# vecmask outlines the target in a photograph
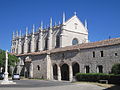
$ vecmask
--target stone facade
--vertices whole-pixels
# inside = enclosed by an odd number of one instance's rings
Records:
[[[39,32],[34,32],[34,25],[32,34],[28,34],[27,31],[29,29],[26,29],[26,34],[25,36],[13,37],[11,49],[12,53],[15,53],[17,57],[18,57],[20,61],[16,66],[16,72],[26,77],[31,78],[42,78],[50,80],[59,80],[59,81],[63,80],[67,80],[72,81],[76,73],[80,72],[81,73],[110,73],[111,71],[112,65],[113,65],[120,62],[120,38],[117,38],[106,40],[95,42],[88,42],[88,40],[87,23],[84,27],[83,25],[80,21],[76,15],[71,18],[65,22],[64,18],[63,18],[63,22],[61,25],[54,27],[52,25],[52,18],[50,21],[50,25],[49,30],[43,30],[42,23]],[[57,36],[59,36],[59,42],[56,42]],[[47,41],[45,41],[46,36],[47,37]],[[48,47],[47,49],[43,49],[45,48],[43,47]],[[55,46],[59,43],[58,47]],[[45,43],[48,43],[47,46],[46,45]],[[21,44],[21,48],[19,48],[20,46]],[[22,50],[20,49],[23,48]]]
[[[33,77],[31,78],[43,78],[51,80],[55,79],[60,81],[63,80],[68,80],[72,81],[73,78],[75,74],[79,72],[82,73],[110,73],[111,71],[112,65],[113,65],[120,62],[120,38],[114,38],[116,39],[105,40],[97,42],[81,44],[72,46],[68,46],[66,47],[53,49],[40,52],[31,53],[27,54],[22,54],[16,55],[23,60],[26,65],[29,64],[29,66],[30,67],[30,63],[34,64],[33,65],[32,75]],[[30,73],[31,71],[29,67],[28,69],[29,73]],[[31,75],[29,74],[28,77],[32,76]],[[24,67],[26,67],[25,64]],[[28,59],[26,58],[29,57]]]

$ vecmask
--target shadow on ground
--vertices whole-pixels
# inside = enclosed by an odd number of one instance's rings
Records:
[[[113,86],[102,90],[120,90],[120,86],[118,85]]]

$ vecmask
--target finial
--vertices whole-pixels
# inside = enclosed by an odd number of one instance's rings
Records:
[[[26,27],[26,37],[28,34],[28,27]]]
[[[40,29],[42,32],[43,28],[43,22],[41,20],[41,24]]]
[[[18,29],[16,32],[16,37],[18,37]]]
[[[60,26],[60,22],[59,20],[59,24]]]
[[[34,35],[35,29],[35,25],[33,23],[33,28],[32,31]]]
[[[55,26],[57,26],[56,22],[55,21]]]
[[[52,16],[50,19],[50,28],[52,28]]]
[[[19,34],[20,38],[22,36],[21,29],[20,31],[20,36]]]
[[[87,20],[85,18],[85,27],[87,30]]]
[[[77,14],[75,11],[74,13],[75,17]]]
[[[65,13],[63,11],[63,25],[65,22]]]

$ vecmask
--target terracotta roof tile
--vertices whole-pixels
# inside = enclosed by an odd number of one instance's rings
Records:
[[[94,42],[85,43],[77,45],[63,47],[61,48],[57,48],[50,50],[43,51],[39,52],[30,53],[17,55],[18,56],[31,55],[37,55],[42,54],[53,53],[67,51],[75,50],[80,49],[84,49],[91,48],[100,47],[113,45],[120,44],[120,38],[113,38],[111,39],[105,40]]]

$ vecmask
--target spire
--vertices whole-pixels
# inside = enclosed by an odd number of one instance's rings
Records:
[[[22,34],[20,29],[20,33],[19,37],[21,38]]]
[[[44,30],[43,29],[43,22],[41,20],[40,31]]]
[[[16,32],[16,37],[18,37],[18,29]]]
[[[60,22],[59,20],[59,24],[60,26]]]
[[[32,32],[34,35],[35,29],[35,25],[33,24]]]
[[[14,32],[13,31],[12,37],[14,40],[15,36]]]
[[[57,26],[56,22],[55,21],[55,26]]]
[[[65,22],[65,13],[63,11],[63,25]]]
[[[26,37],[28,34],[28,27],[26,27]]]
[[[50,28],[52,28],[52,16],[50,19]]]
[[[85,27],[87,30],[87,20],[85,18]]]

